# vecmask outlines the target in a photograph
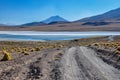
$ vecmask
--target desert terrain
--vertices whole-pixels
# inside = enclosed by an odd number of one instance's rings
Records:
[[[118,36],[112,37],[112,39],[111,40],[111,36],[106,36],[104,37],[100,37],[86,38],[73,40],[65,41],[49,41],[45,42],[31,41],[0,41],[0,60],[1,58],[0,65],[0,80],[120,80],[120,46],[120,37]],[[8,56],[12,58],[11,59],[5,58],[5,54],[6,52],[10,54]]]

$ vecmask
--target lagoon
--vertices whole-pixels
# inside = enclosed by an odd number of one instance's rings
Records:
[[[112,36],[110,35],[115,36],[119,36],[120,34],[120,32],[112,32],[108,31],[110,32],[106,31],[96,31],[82,32],[46,32],[32,31],[0,31],[0,40],[5,41],[3,40],[8,40],[8,41],[12,40],[16,40],[29,41],[42,41],[57,40],[70,40],[84,38],[98,36]]]

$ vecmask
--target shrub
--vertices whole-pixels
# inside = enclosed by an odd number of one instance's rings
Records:
[[[117,50],[113,53],[118,54],[120,55],[120,51]]]
[[[21,52],[25,54],[23,55],[29,55],[29,53],[25,51]]]
[[[119,47],[118,45],[117,50],[120,51],[120,46]]]
[[[34,52],[35,50],[36,49],[32,48],[31,47],[30,52]]]
[[[4,55],[2,61],[7,61],[11,60],[11,56],[10,53],[9,53],[5,50],[3,51]]]
[[[29,53],[25,52],[24,55],[29,55]]]
[[[62,56],[64,54],[62,53],[58,53],[59,56]]]
[[[92,45],[99,48],[100,46],[100,44],[99,43],[95,43]]]
[[[57,46],[60,48],[61,48],[65,47],[62,45]]]
[[[40,51],[41,49],[42,48],[37,48],[39,47],[35,48],[36,51]]]

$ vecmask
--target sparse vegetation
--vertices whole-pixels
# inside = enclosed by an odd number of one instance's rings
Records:
[[[1,61],[7,61],[11,60],[11,56],[10,53],[5,50],[3,51],[4,55]]]
[[[89,46],[87,45],[92,46],[94,46],[98,48],[100,48],[111,49],[111,48],[116,50],[119,51],[120,51],[120,39],[115,39],[118,41],[108,42],[107,38],[109,37],[95,37],[93,38],[89,38],[85,39],[87,38],[73,40],[67,41],[54,41],[50,42],[52,41],[48,42],[50,41],[46,42],[38,42],[30,41],[26,42],[22,41],[16,42],[18,41],[0,41],[0,52],[1,54],[3,50],[5,50],[10,53],[12,54],[13,53],[23,54],[22,53],[25,55],[30,55],[30,54],[35,52],[40,51],[47,49],[55,49],[60,50],[61,48],[65,48],[73,46]]]
[[[114,41],[110,42],[101,42],[92,44],[91,46],[102,49],[106,49],[111,50],[116,54],[120,55],[120,42]]]

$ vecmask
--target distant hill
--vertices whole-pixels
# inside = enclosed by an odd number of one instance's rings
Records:
[[[105,21],[109,20],[107,21],[112,20],[116,20],[114,21],[119,20],[120,20],[120,8],[118,8],[107,12],[103,14],[98,15],[86,18],[84,18],[80,20],[77,21],[81,21],[86,22],[89,21]]]
[[[28,23],[20,25],[21,26],[36,26],[45,25],[45,23],[41,22],[30,22],[32,23]]]
[[[94,26],[98,26],[107,25],[111,24],[111,22],[86,22],[81,25],[87,25]]]
[[[5,24],[4,24],[0,24],[0,26],[9,26]]]
[[[69,22],[67,20],[59,16],[53,16],[41,22],[45,23],[50,24],[48,23],[60,22]]]

